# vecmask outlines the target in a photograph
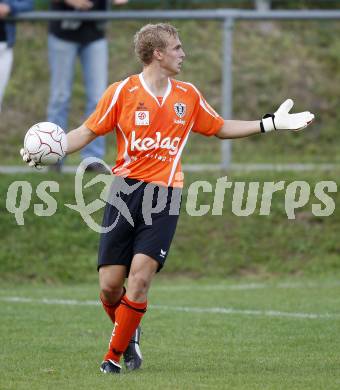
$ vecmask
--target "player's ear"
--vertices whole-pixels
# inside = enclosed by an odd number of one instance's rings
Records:
[[[159,49],[155,49],[153,53],[154,58],[157,60],[162,60],[163,56],[163,51]]]

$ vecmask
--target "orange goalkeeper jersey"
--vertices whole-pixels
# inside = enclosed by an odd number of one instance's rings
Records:
[[[197,89],[190,83],[169,79],[167,90],[163,98],[158,98],[151,92],[143,78],[142,73],[113,84],[108,88],[99,102],[96,109],[85,122],[85,126],[98,135],[103,135],[116,130],[118,153],[116,163],[112,170],[115,175],[127,177],[147,182],[153,182],[167,186],[182,187],[181,170],[180,158],[191,131],[203,134],[207,136],[215,135],[221,128],[224,121],[208,104]]]

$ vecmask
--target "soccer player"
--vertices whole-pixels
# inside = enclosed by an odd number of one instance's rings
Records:
[[[285,101],[274,114],[266,114],[262,120],[242,121],[224,119],[212,109],[195,86],[187,82],[178,81],[172,78],[180,72],[185,56],[176,28],[170,24],[147,24],[137,32],[134,39],[136,55],[143,65],[142,72],[115,83],[108,88],[99,102],[96,109],[81,126],[67,134],[68,154],[77,151],[99,136],[116,131],[118,152],[116,164],[112,169],[113,174],[126,179],[115,180],[104,214],[103,227],[116,224],[110,231],[101,234],[98,261],[100,296],[103,306],[114,326],[108,350],[101,365],[101,372],[115,374],[121,371],[120,361],[122,354],[128,369],[139,368],[142,361],[139,345],[140,329],[139,324],[147,309],[147,296],[150,285],[155,275],[164,265],[176,227],[178,214],[172,210],[173,200],[180,192],[182,185],[182,178],[180,158],[191,131],[224,139],[246,137],[254,134],[286,130],[301,130],[313,121],[314,115],[309,112],[288,114],[294,103],[289,99]],[[145,207],[144,201],[151,193],[151,200],[147,206],[153,212],[151,224],[144,215]],[[113,198],[117,200],[117,195],[128,212],[119,209]],[[23,159],[31,165],[35,165],[26,152],[22,151]],[[163,205],[157,209],[160,192]],[[123,286],[128,276],[127,291]],[[121,216],[129,214],[130,218]]]

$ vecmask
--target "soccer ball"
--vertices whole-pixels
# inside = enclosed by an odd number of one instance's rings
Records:
[[[29,155],[32,160],[40,165],[51,165],[55,164],[65,156],[67,147],[67,140],[65,132],[56,124],[49,122],[41,122],[32,126],[27,132],[24,139],[24,150],[29,153]]]

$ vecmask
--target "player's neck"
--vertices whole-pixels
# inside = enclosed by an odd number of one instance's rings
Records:
[[[145,81],[148,87],[155,96],[163,97],[168,87],[168,82],[169,76],[163,72],[159,69],[157,69],[153,68],[151,64],[150,66],[144,67],[142,74]]]

